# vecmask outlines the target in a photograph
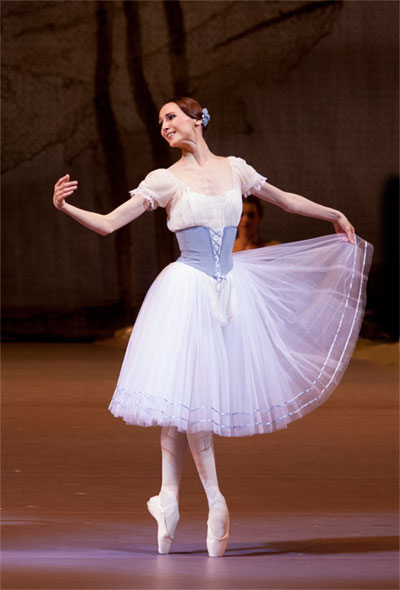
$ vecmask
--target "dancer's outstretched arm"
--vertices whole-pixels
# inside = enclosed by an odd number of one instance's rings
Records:
[[[70,181],[70,177],[68,174],[58,180],[54,188],[53,203],[56,208],[64,212],[89,229],[94,231],[104,236],[109,234],[132,221],[141,215],[147,208],[147,203],[139,194],[124,203],[109,213],[104,215],[81,209],[70,204],[65,201],[66,198],[73,194],[78,187],[78,181]]]
[[[260,190],[255,191],[254,194],[263,200],[276,205],[290,213],[295,213],[304,216],[321,219],[332,222],[337,233],[345,233],[350,242],[354,244],[354,228],[343,213],[332,208],[321,205],[297,194],[286,192],[266,182],[265,182]]]

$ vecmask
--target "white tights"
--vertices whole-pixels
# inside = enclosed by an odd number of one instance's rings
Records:
[[[161,430],[162,472],[162,481],[160,494],[160,501],[167,501],[169,494],[173,494],[179,500],[179,489],[185,455],[188,444],[190,448],[199,476],[207,497],[209,508],[211,508],[216,499],[221,498],[216,469],[212,431],[203,431],[195,433],[183,433],[178,431],[176,427],[172,426],[164,426]]]

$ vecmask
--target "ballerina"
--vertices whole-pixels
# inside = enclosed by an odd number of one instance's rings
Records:
[[[327,399],[337,385],[348,363],[357,339],[365,303],[365,284],[373,248],[356,235],[353,226],[342,212],[273,186],[241,158],[219,156],[212,153],[203,137],[211,115],[195,99],[185,97],[164,103],[159,113],[160,134],[170,147],[181,150],[181,158],[169,168],[154,169],[130,194],[132,198],[104,216],[76,207],[65,201],[78,189],[78,182],[65,175],[55,183],[53,200],[55,207],[88,228],[102,235],[107,235],[134,220],[147,210],[166,207],[168,229],[175,232],[182,255],[162,271],[147,293],[131,335],[116,388],[108,409],[128,424],[161,427],[162,480],[160,493],[147,501],[148,510],[158,523],[158,552],[164,554],[169,552],[179,518],[179,491],[185,452],[189,446],[208,501],[207,548],[211,558],[224,555],[229,536],[229,513],[226,501],[219,488],[212,435],[243,436],[272,432],[307,414]],[[242,195],[252,194],[291,213],[322,219],[332,223],[336,233],[308,240],[231,253],[242,211]]]

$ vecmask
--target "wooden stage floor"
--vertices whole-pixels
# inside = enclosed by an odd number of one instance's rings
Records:
[[[360,343],[340,386],[327,403],[307,417],[274,434],[234,439],[215,437],[216,456],[221,488],[231,512],[231,538],[223,559],[209,558],[205,547],[207,503],[190,454],[186,456],[181,492],[181,516],[170,556],[156,554],[156,525],[144,506],[149,497],[159,492],[161,458],[159,446],[159,429],[127,426],[119,419],[114,419],[107,410],[124,352],[124,342],[115,340],[96,344],[7,343],[3,345],[3,480],[2,589],[98,589],[212,589],[375,589],[398,588],[397,518],[398,498],[398,430],[397,345]]]

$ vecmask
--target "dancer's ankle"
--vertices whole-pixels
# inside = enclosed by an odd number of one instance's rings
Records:
[[[209,509],[211,510],[216,503],[225,503],[226,505],[225,499],[221,492],[218,488],[213,488],[211,489],[207,489],[207,498]]]
[[[159,495],[161,502],[164,502],[169,503],[173,499],[174,499],[179,502],[179,488],[176,486],[172,485],[168,485],[166,486],[162,486]]]

